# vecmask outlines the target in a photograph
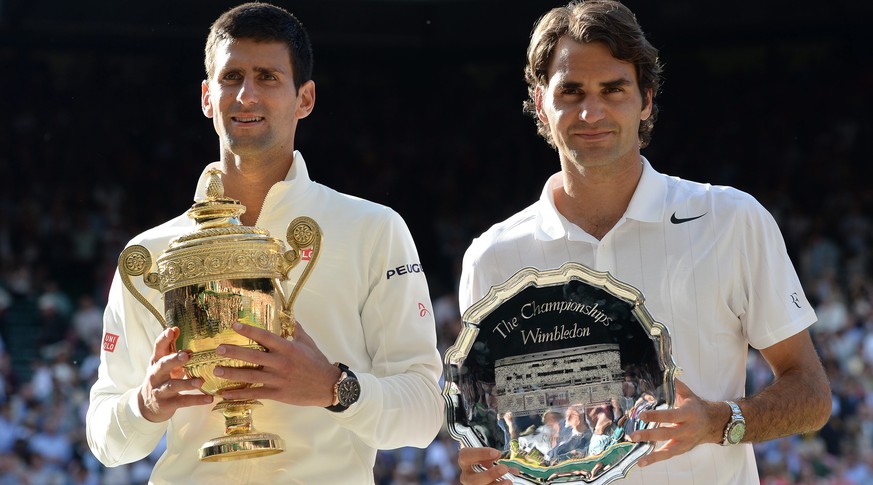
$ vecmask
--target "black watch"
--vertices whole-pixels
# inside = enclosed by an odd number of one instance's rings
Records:
[[[329,411],[336,412],[343,412],[360,399],[360,384],[355,374],[345,365],[341,363],[336,363],[337,367],[341,370],[341,375],[334,387],[334,400],[331,406],[326,407]]]

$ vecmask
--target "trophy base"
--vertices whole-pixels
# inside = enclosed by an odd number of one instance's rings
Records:
[[[272,455],[283,452],[285,448],[284,440],[275,434],[256,432],[222,436],[208,441],[199,450],[200,461],[213,462],[228,461],[253,458]]]

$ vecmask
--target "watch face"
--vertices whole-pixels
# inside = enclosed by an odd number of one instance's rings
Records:
[[[729,442],[735,444],[739,443],[742,439],[744,435],[745,431],[745,424],[741,422],[734,423],[729,431],[728,436]]]
[[[359,399],[360,393],[360,388],[358,380],[353,378],[347,378],[340,383],[337,390],[337,395],[340,405],[347,407],[355,403]]]

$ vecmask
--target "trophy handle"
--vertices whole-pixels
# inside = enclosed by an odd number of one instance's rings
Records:
[[[293,306],[302,287],[306,282],[318,259],[323,237],[319,225],[312,219],[308,217],[298,217],[289,224],[286,236],[291,249],[285,253],[285,258],[290,264],[288,271],[296,265],[302,258],[302,250],[311,249],[309,256],[309,261],[284,305],[284,312],[288,315],[293,315]]]
[[[130,277],[133,276],[143,276],[144,283],[151,288],[159,290],[158,277],[157,273],[152,272],[146,273],[152,266],[152,260],[150,252],[144,246],[138,245],[131,245],[122,251],[118,260],[118,269],[122,282],[135,298],[151,312],[165,329],[168,327],[164,318],[150,302],[136,289]]]

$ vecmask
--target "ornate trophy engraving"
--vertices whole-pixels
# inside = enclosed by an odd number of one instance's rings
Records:
[[[637,415],[644,409],[673,407],[675,396],[674,375],[679,371],[672,360],[671,341],[666,327],[652,318],[639,291],[609,275],[572,262],[553,270],[522,269],[502,284],[491,288],[485,297],[470,307],[463,315],[464,328],[445,356],[443,395],[447,402],[448,431],[464,446],[496,448],[503,453],[497,461],[520,471],[513,479],[513,484],[606,484],[624,477],[639,458],[653,451],[654,443],[632,443],[628,437],[633,431],[658,425],[641,421]]]
[[[306,217],[297,218],[289,224],[286,237],[292,249],[287,250],[282,242],[260,228],[242,226],[238,218],[246,209],[238,200],[225,198],[219,170],[210,171],[206,201],[195,203],[187,214],[198,223],[194,231],[174,239],[156,261],[157,271],[152,271],[152,256],[144,246],[132,245],[120,254],[118,266],[122,281],[135,297],[166,327],[179,327],[181,331],[175,344],[178,349],[189,349],[193,352],[185,368],[188,377],[203,378],[203,392],[219,396],[226,390],[242,388],[251,385],[216,377],[213,373],[215,366],[256,367],[248,362],[220,357],[214,352],[218,345],[224,343],[264,350],[259,344],[236,333],[231,327],[236,322],[260,327],[287,338],[292,338],[295,324],[293,304],[317,261],[322,239],[321,230],[315,221]],[[284,440],[275,434],[257,431],[253,426],[252,409],[262,404],[255,400],[224,400],[217,403],[212,411],[222,410],[225,420],[225,434],[208,441],[199,450],[200,459],[206,461],[225,461],[270,455],[284,451]],[[161,292],[164,304],[164,314],[160,313],[132,284],[131,276],[142,276],[146,285]],[[281,284],[300,260],[309,260],[290,294],[287,298]]]

